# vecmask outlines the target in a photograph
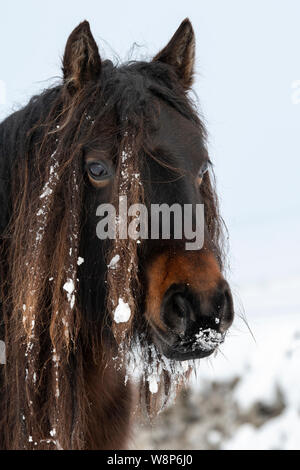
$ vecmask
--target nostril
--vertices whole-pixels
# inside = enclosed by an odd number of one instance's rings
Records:
[[[215,298],[215,303],[218,314],[219,322],[219,330],[223,331],[227,330],[233,322],[234,312],[233,302],[231,292],[229,287],[226,281],[224,281],[224,285],[222,289],[220,294]]]
[[[234,309],[232,297],[230,290],[229,289],[224,293],[225,299],[225,307],[223,311],[223,316],[222,320],[223,326],[227,329],[229,328],[233,321],[234,315]]]
[[[191,305],[188,299],[181,293],[177,292],[167,296],[164,301],[162,307],[162,318],[165,324],[174,332],[180,335],[184,335],[186,331],[188,323],[193,315],[193,310]]]
[[[175,313],[180,317],[184,317],[186,313],[187,309],[186,307],[185,300],[181,294],[174,294],[171,299],[171,302]]]
[[[192,314],[192,309],[190,304],[187,298],[185,298],[182,294],[178,293],[173,295],[172,300],[174,311],[180,318],[190,318]]]
[[[226,281],[223,280],[213,292],[204,291],[196,293],[185,285],[173,284],[165,294],[161,307],[161,318],[166,327],[174,334],[181,337],[192,338],[201,330],[211,329],[223,334],[229,327],[233,320],[233,303],[229,286]]]

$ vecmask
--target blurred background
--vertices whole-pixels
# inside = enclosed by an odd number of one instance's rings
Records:
[[[163,412],[153,424],[137,423],[132,448],[169,449],[300,449],[300,217],[300,55],[299,0],[243,0],[184,0],[173,0],[142,2],[137,0],[101,2],[97,0],[64,2],[53,0],[47,2],[3,0],[0,10],[0,120],[26,103],[32,95],[55,83],[61,75],[60,62],[68,35],[78,23],[85,19],[89,21],[102,56],[122,60],[130,58],[150,58],[167,43],[183,19],[189,16],[196,33],[196,73],[194,89],[199,99],[199,111],[203,116],[209,132],[209,152],[215,168],[222,212],[228,228],[230,248],[228,276],[234,291],[237,316],[227,340],[216,357],[201,361],[190,388],[179,397],[176,405]]]

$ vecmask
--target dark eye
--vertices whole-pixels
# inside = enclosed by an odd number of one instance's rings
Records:
[[[90,177],[97,181],[107,179],[110,175],[108,169],[104,163],[97,161],[91,161],[93,162],[88,162],[86,166]]]

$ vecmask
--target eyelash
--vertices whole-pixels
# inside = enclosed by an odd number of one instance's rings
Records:
[[[203,178],[205,174],[209,169],[210,162],[208,161],[202,165],[202,166],[198,174],[197,179],[198,185],[200,186],[203,180]]]

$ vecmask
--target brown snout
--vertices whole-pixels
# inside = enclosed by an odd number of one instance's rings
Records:
[[[203,250],[199,252],[186,252],[176,253],[168,252],[158,255],[149,266],[147,274],[148,284],[146,315],[148,321],[152,327],[155,341],[165,356],[180,360],[206,356],[212,353],[221,342],[223,342],[225,333],[233,321],[233,302],[229,286],[220,271],[217,261],[211,252]]]

